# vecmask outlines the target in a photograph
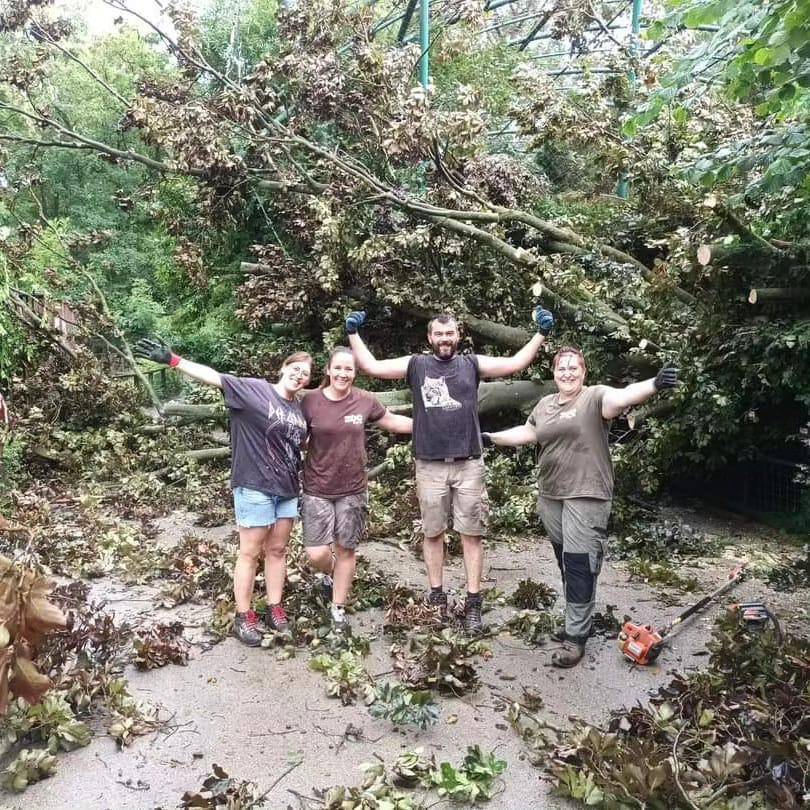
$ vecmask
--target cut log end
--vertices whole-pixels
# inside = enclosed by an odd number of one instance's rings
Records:
[[[704,267],[711,263],[712,255],[712,250],[711,245],[703,244],[697,248],[697,260],[700,265]]]

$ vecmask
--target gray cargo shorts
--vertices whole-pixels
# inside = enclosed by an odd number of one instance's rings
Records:
[[[368,510],[368,493],[363,493],[327,498],[304,493],[301,500],[302,535],[304,547],[314,547],[336,543],[345,549],[356,549],[365,532]]]

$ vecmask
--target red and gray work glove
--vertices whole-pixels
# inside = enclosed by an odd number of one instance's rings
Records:
[[[678,379],[679,369],[675,367],[663,367],[658,373],[654,380],[654,386],[657,392],[664,389],[677,387],[678,383]]]
[[[138,357],[150,360],[154,362],[173,367],[177,366],[181,359],[178,355],[174,354],[169,346],[159,339],[142,338],[135,343],[133,347],[133,354]]]
[[[539,333],[544,336],[548,336],[554,327],[554,318],[552,312],[539,306],[533,310],[532,318]]]
[[[346,332],[350,335],[357,333],[359,328],[366,320],[366,311],[354,311],[349,314],[345,321]]]

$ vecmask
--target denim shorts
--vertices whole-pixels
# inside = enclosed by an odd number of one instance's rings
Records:
[[[237,526],[244,528],[268,527],[274,525],[278,519],[287,518],[294,519],[298,518],[298,497],[283,498],[278,496],[270,495],[244,487],[236,487],[233,491]]]

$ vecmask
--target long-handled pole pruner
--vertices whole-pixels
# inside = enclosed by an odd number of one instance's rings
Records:
[[[637,664],[642,665],[650,664],[656,660],[664,644],[666,637],[678,626],[702,609],[708,604],[735,586],[741,579],[744,569],[744,565],[739,565],[729,575],[728,581],[714,591],[686,609],[660,630],[656,630],[652,624],[641,625],[629,621],[625,623],[618,638],[620,648],[625,657]]]

